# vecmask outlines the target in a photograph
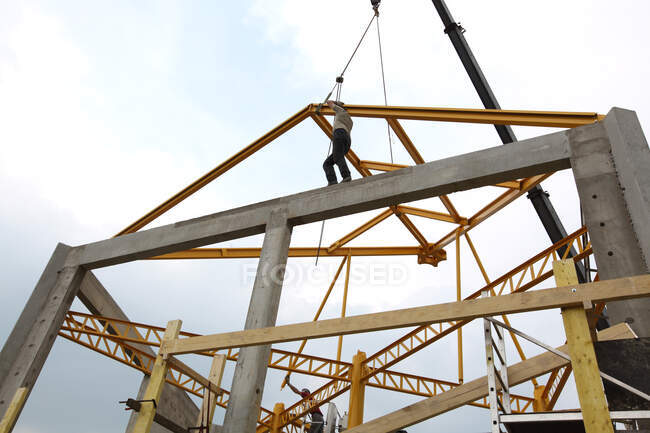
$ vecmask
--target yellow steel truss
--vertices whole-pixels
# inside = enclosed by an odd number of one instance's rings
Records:
[[[491,282],[468,232],[553,174],[547,174],[523,179],[513,179],[493,186],[506,189],[471,216],[461,216],[449,197],[444,195],[439,197],[447,213],[403,205],[393,205],[325,248],[304,247],[290,248],[288,257],[343,257],[340,267],[322,302],[314,320],[318,320],[320,313],[345,262],[349,265],[352,256],[375,256],[408,255],[417,257],[418,263],[436,265],[447,258],[445,247],[456,241],[457,252],[463,236],[487,284],[465,299],[473,299],[486,289],[494,296],[528,290],[552,276],[550,263],[559,257],[558,251],[564,248],[566,257],[570,248],[575,247],[578,251],[575,261],[581,260],[592,253],[590,245],[583,245],[581,239],[587,230],[581,229]],[[462,328],[468,320],[419,327],[362,361],[362,379],[368,386],[428,397],[448,391],[462,384]],[[600,121],[604,117],[596,113],[583,113],[354,105],[345,105],[352,117],[385,119],[416,165],[426,163],[399,120],[409,120],[570,128]],[[154,357],[138,349],[139,345],[160,346],[164,328],[79,313],[69,312],[59,335],[149,374]],[[317,110],[317,104],[310,104],[122,230],[116,236],[136,232],[309,117],[328,137],[332,138],[332,126],[326,117],[335,114],[328,107]],[[268,364],[270,368],[316,376],[331,380],[312,395],[320,405],[349,390],[351,364],[343,361],[302,354],[306,339],[296,353],[272,349]],[[456,330],[459,338],[459,383],[388,370],[392,366]],[[417,243],[413,246],[349,247],[349,243],[385,220],[395,214]],[[301,418],[309,411],[309,403],[303,399],[285,409],[283,405],[276,405],[275,413],[263,408],[260,414],[258,431],[296,430]],[[261,248],[198,248],[159,256],[153,259],[218,259],[259,257]],[[533,378],[536,396],[550,408],[554,405],[571,372],[570,365],[553,371],[542,389]],[[373,171],[385,172],[403,169],[409,165],[363,160],[352,149],[346,157],[362,177],[373,176]],[[411,215],[454,225],[447,235],[431,243],[412,220]],[[197,396],[203,396],[204,386],[172,365],[166,381]],[[511,395],[513,411],[525,411],[533,408],[533,398]],[[510,334],[522,361],[526,357],[516,337]],[[224,353],[229,361],[237,360],[237,352],[231,349]],[[219,395],[217,404],[225,408],[228,393]],[[457,254],[457,289],[460,290],[460,258]],[[486,398],[471,404],[487,408]],[[185,336],[196,336],[190,333],[181,332]],[[214,356],[214,352],[204,352],[208,356]]]

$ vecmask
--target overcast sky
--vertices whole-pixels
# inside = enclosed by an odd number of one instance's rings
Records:
[[[0,343],[4,343],[57,242],[76,245],[109,237],[312,101],[324,99],[372,15],[368,0],[251,0],[235,2],[114,1],[110,2],[0,0],[0,192],[4,202],[0,209]],[[644,0],[547,2],[449,0],[448,7],[467,30],[466,37],[504,109],[607,112],[613,105],[636,110],[643,126],[650,124],[647,84],[650,4]],[[253,280],[247,277],[257,260],[188,262],[136,262],[95,272],[132,320],[164,326],[168,320],[182,318],[184,330],[205,334],[242,329]],[[123,431],[129,417],[116,402],[136,395],[142,374],[65,340],[58,339],[15,430],[19,433]],[[481,108],[481,104],[428,0],[384,0],[380,20],[390,105]],[[329,142],[312,120],[308,120],[152,224],[151,227],[325,185],[321,167]],[[448,260],[436,268],[416,264],[416,258],[354,258],[358,278],[351,283],[348,315],[455,300],[455,248],[447,247]],[[492,279],[551,245],[528,200],[523,197],[470,233]],[[409,122],[402,123],[427,161],[501,144],[492,126]],[[339,261],[323,258],[313,280],[314,261],[289,260],[291,278],[285,283],[278,323],[310,321]],[[383,104],[376,29],[372,29],[346,74],[342,100],[357,104]],[[456,339],[450,336],[394,367],[398,370],[451,381],[457,380]],[[463,408],[410,428],[409,432],[480,432],[489,430],[487,410]],[[351,146],[363,160],[390,161],[385,124],[361,119],[355,122]],[[571,174],[563,171],[543,183],[569,233],[579,228],[579,206]],[[558,310],[511,318],[514,325],[556,346],[565,341]],[[416,244],[395,217],[354,241],[351,246]],[[366,421],[422,399],[370,388],[366,394]],[[467,380],[486,374],[478,322],[465,331],[465,376]],[[342,359],[349,360],[358,349],[370,355],[406,330],[345,337]],[[469,216],[503,191],[492,187],[451,196],[461,214]],[[269,370],[262,404],[271,410],[275,402],[294,403],[297,397],[280,386],[283,373]],[[331,243],[378,211],[327,222],[323,244]],[[465,243],[461,245],[464,296],[481,287],[483,281]],[[316,246],[321,224],[295,228],[292,246]],[[429,241],[436,241],[453,227],[413,217]],[[305,352],[335,358],[335,339],[308,342]],[[374,269],[402,269],[407,277],[383,283],[372,280]],[[342,285],[338,283],[321,317],[340,315]],[[516,127],[518,138],[537,136],[555,130]],[[295,385],[316,388],[325,381],[296,374]],[[186,356],[186,361],[207,375],[210,361]],[[231,246],[260,246],[260,236],[227,243]],[[395,163],[410,164],[409,155],[395,144]],[[577,407],[575,393],[568,391],[558,407]],[[347,410],[347,395],[335,399],[341,413]],[[518,393],[533,396],[530,382],[517,388]],[[228,365],[224,382],[229,389],[234,365]],[[417,206],[443,209],[438,201],[430,200]],[[225,411],[218,409],[214,420],[221,422]],[[297,343],[280,346],[295,351]],[[85,311],[77,301],[72,309]],[[539,351],[526,345],[529,355]]]

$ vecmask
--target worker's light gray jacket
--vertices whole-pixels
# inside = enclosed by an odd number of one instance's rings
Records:
[[[333,127],[333,131],[340,128],[346,130],[349,135],[353,126],[353,122],[351,117],[347,111],[343,108],[335,104],[334,103],[333,108],[335,113],[335,117]]]

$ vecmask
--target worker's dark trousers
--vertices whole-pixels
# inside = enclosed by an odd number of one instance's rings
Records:
[[[342,178],[350,177],[350,172],[345,160],[345,156],[349,150],[351,145],[350,136],[346,130],[338,127],[333,133],[333,149],[332,154],[327,157],[323,164],[323,168],[329,183],[337,182],[337,178],[333,166],[335,163],[338,167]]]
[[[312,413],[311,416],[311,425],[309,430],[308,433],[322,433],[324,429],[324,420],[322,415],[317,413]]]

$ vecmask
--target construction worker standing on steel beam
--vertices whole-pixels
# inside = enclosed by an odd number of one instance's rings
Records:
[[[327,104],[335,113],[335,117],[333,125],[332,154],[327,157],[323,164],[323,168],[329,185],[337,184],[337,178],[333,167],[335,163],[338,167],[342,178],[342,183],[351,181],[351,174],[345,160],[345,156],[350,149],[351,143],[350,133],[353,126],[353,122],[351,117],[344,107],[342,102],[336,102],[328,99]]]

